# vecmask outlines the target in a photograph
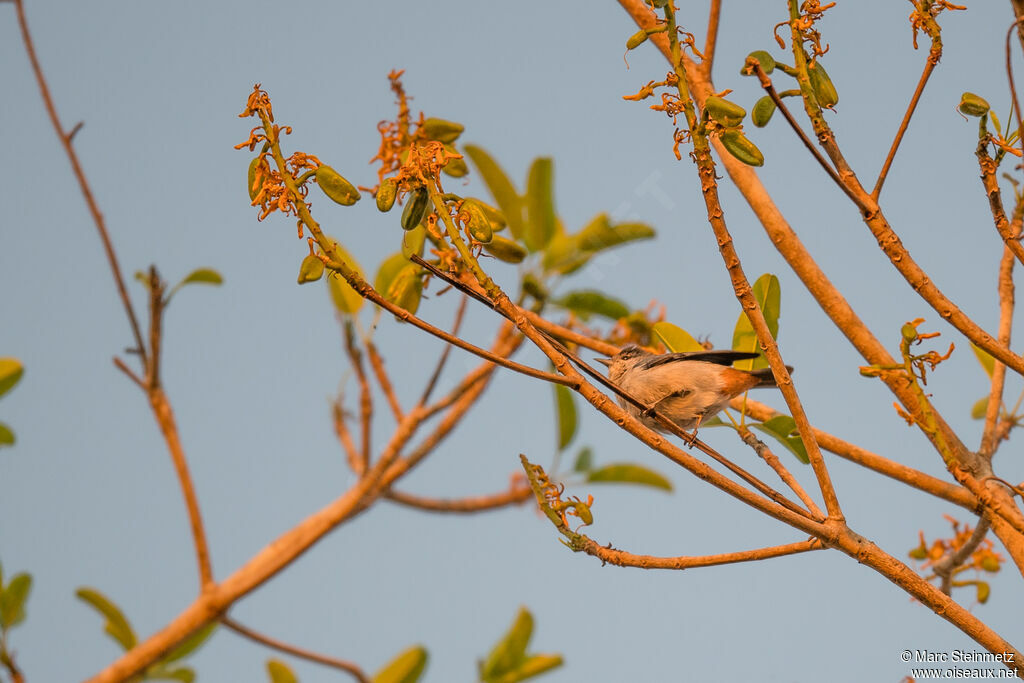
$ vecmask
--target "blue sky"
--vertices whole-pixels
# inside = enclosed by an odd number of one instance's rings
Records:
[[[237,117],[255,81],[270,92],[278,122],[294,126],[285,144],[316,155],[361,185],[373,184],[378,121],[394,115],[387,71],[402,67],[414,110],[465,123],[463,140],[486,147],[521,185],[533,157],[553,156],[558,212],[572,231],[600,211],[653,225],[660,237],[612,252],[573,277],[562,289],[599,287],[639,308],[659,300],[673,322],[726,347],[739,310],[708,226],[692,163],[672,157],[670,121],[623,96],[664,75],[668,65],[649,45],[623,57],[625,39],[636,29],[616,3],[266,3],[33,2],[26,11],[64,125],[85,122],[74,141],[128,276],[153,262],[172,283],[199,265],[217,268],[226,284],[180,291],[166,318],[164,376],[201,501],[217,577],[226,576],[267,543],[334,498],[355,481],[332,434],[328,400],[343,386],[352,387],[332,309],[323,287],[294,285],[305,245],[280,215],[258,223],[243,189],[250,154],[233,150],[252,125]],[[895,681],[911,672],[898,656],[903,649],[979,651],[978,646],[880,576],[837,553],[821,552],[759,563],[681,572],[648,572],[607,567],[562,548],[552,527],[527,507],[456,519],[381,504],[335,532],[231,611],[236,619],[276,637],[357,662],[371,673],[409,644],[421,642],[431,651],[426,681],[473,680],[476,664],[524,604],[538,620],[532,649],[564,654],[567,665],[543,680]],[[0,239],[0,356],[18,356],[28,369],[20,386],[0,402],[0,419],[16,430],[18,446],[0,451],[0,556],[6,576],[24,569],[36,578],[26,620],[11,639],[30,681],[79,681],[118,655],[96,615],[73,596],[77,586],[91,585],[121,604],[141,635],[153,633],[191,601],[197,586],[187,521],[165,449],[142,394],[111,365],[131,339],[97,236],[38,96],[10,5],[0,5],[0,139],[8,162],[0,168],[5,217]],[[913,255],[950,297],[989,331],[996,327],[995,272],[1001,250],[977,176],[975,126],[953,110],[963,90],[978,92],[1008,120],[1002,40],[1012,17],[1008,3],[971,2],[968,11],[942,15],[946,48],[882,195],[883,210]],[[981,436],[968,412],[987,384],[966,343],[904,285],[846,200],[780,122],[747,132],[767,156],[761,177],[796,232],[876,334],[895,350],[901,323],[920,316],[958,350],[928,381],[936,404],[969,445]],[[722,201],[746,271],[778,273],[782,288],[781,348],[814,425],[903,463],[947,477],[925,439],[896,416],[884,386],[858,375],[859,359],[793,277],[726,178]],[[595,494],[593,538],[640,554],[708,554],[800,540],[800,536],[680,472],[583,405],[577,445],[593,445],[597,462],[637,460],[671,477],[674,494],[624,487],[574,487],[571,494]],[[876,175],[927,54],[911,49],[907,2],[842,3],[819,25],[832,49],[825,61],[842,99],[829,119],[849,160],[865,184]],[[501,372],[464,425],[402,487],[432,497],[472,495],[504,489],[522,454],[549,463],[556,443],[551,387]],[[923,529],[930,538],[949,532],[941,514],[959,511],[830,457],[834,482],[852,528],[902,558]],[[738,72],[748,51],[776,48],[770,28],[787,16],[784,3],[726,3],[715,80],[748,109],[762,93]],[[370,273],[399,243],[398,221],[364,201],[349,210],[319,200],[313,212]],[[419,394],[440,343],[384,316],[375,336],[407,404]],[[267,651],[222,630],[193,660],[202,681],[262,680]],[[993,600],[972,611],[1020,647],[1017,573],[1009,567],[993,580]],[[755,458],[725,430],[707,430],[708,442],[757,472]],[[464,333],[485,346],[498,320],[486,310],[472,310]],[[443,326],[451,319],[452,296],[425,300],[419,314]],[[999,474],[1012,482],[1024,478],[1011,441],[996,458]],[[293,664],[303,682],[345,680],[339,673],[301,662]],[[680,23],[702,37],[705,16],[683,8]],[[373,437],[382,444],[392,429],[382,402]],[[476,360],[454,351],[447,383]],[[493,272],[500,285],[514,287],[515,269],[501,266]],[[468,177],[465,193],[484,194],[478,178]],[[811,472],[793,463],[797,476],[811,489]],[[527,351],[518,360],[542,366],[540,354]],[[764,391],[758,398],[782,407],[781,397]]]

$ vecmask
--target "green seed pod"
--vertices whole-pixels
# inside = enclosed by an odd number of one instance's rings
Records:
[[[486,244],[492,240],[493,230],[490,222],[482,210],[478,205],[468,202],[464,202],[460,210],[469,216],[467,223],[468,230],[475,241]]]
[[[262,156],[258,156],[253,158],[248,167],[248,191],[251,202],[255,200],[259,193],[260,188],[254,187],[256,180],[257,170],[261,161]]]
[[[420,267],[414,264],[408,264],[398,272],[388,289],[386,299],[415,315],[421,300],[423,286]]]
[[[836,89],[820,62],[816,62],[809,68],[808,72],[813,90],[819,106],[826,108],[832,108],[838,103],[839,97]]]
[[[988,112],[990,107],[987,101],[979,96],[969,92],[963,92],[958,108],[961,113],[969,116],[980,117],[985,116]]]
[[[901,335],[906,342],[914,342],[918,337],[917,326],[909,322],[901,326]]]
[[[325,270],[324,263],[315,254],[310,254],[305,257],[301,263],[298,278],[298,284],[303,284],[319,280],[322,276]]]
[[[726,130],[721,133],[719,137],[723,145],[730,154],[745,164],[753,166],[762,166],[764,162],[764,157],[760,150],[739,130]]]
[[[395,201],[397,193],[397,184],[394,178],[386,178],[381,183],[376,195],[376,204],[379,211],[384,212],[390,211]]]
[[[452,122],[438,118],[431,117],[424,120],[421,129],[429,139],[438,141],[446,144],[454,142],[461,134],[464,130],[464,126],[458,123]]]
[[[425,214],[429,198],[429,194],[425,188],[418,188],[412,194],[404,208],[400,223],[405,231],[412,230],[418,226],[422,220]]]
[[[424,225],[419,225],[412,230],[403,233],[401,248],[401,252],[405,259],[410,259],[412,254],[422,255],[426,237],[426,229]]]
[[[484,250],[499,260],[508,263],[516,264],[522,262],[527,254],[526,249],[517,243],[499,236],[494,236],[490,243],[484,244]]]
[[[777,106],[772,98],[766,95],[760,98],[755,104],[751,112],[751,121],[757,127],[763,127],[767,125],[776,110]]]
[[[351,183],[329,166],[323,165],[316,170],[315,176],[317,183],[328,197],[337,203],[346,206],[351,206],[359,200],[360,194]]]
[[[500,210],[478,199],[470,197],[465,200],[466,204],[473,204],[480,208],[489,221],[494,232],[499,232],[505,228],[507,224],[505,216]]]
[[[443,173],[452,177],[457,178],[463,177],[469,173],[469,168],[464,158],[457,158],[455,159],[450,159],[445,166],[441,169]],[[452,154],[458,154],[457,150],[452,145],[445,143],[444,147],[446,151]]]
[[[751,52],[747,58],[753,58],[758,61],[762,70],[766,74],[770,74],[774,71],[776,64],[775,60],[768,52],[761,50]],[[739,73],[746,76],[753,75],[753,71],[745,65]]]
[[[723,126],[729,128],[734,127],[739,125],[746,114],[746,110],[736,104],[722,98],[715,96],[710,96],[705,99],[704,109],[708,116]]]
[[[542,302],[546,301],[550,294],[548,290],[544,286],[533,274],[529,273],[523,276],[522,286],[522,290],[537,300]]]
[[[648,33],[644,30],[640,30],[630,36],[626,43],[627,50],[632,50],[644,43],[648,38]]]

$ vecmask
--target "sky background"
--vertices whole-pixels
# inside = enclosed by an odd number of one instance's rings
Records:
[[[216,577],[226,577],[277,536],[338,496],[355,481],[330,427],[329,398],[352,383],[332,307],[322,285],[296,287],[297,268],[306,251],[291,220],[275,215],[259,224],[243,189],[250,152],[233,150],[254,124],[236,117],[256,81],[270,93],[278,123],[294,126],[285,148],[313,153],[358,184],[373,185],[377,122],[395,114],[385,74],[401,67],[414,110],[464,123],[463,139],[487,148],[521,187],[532,158],[554,156],[557,209],[571,232],[602,211],[655,226],[659,239],[611,251],[566,282],[560,290],[599,287],[640,308],[657,299],[676,325],[728,347],[739,310],[706,219],[693,164],[672,157],[670,121],[623,96],[664,75],[668,64],[650,45],[622,57],[633,24],[616,3],[486,3],[26,2],[36,47],[65,127],[85,121],[74,141],[127,276],[154,263],[172,283],[200,265],[220,270],[223,287],[182,289],[167,313],[163,373],[202,506]],[[875,573],[834,551],[680,573],[614,568],[565,549],[551,525],[527,506],[461,518],[433,515],[382,503],[334,532],[230,612],[236,619],[275,638],[357,662],[370,674],[411,643],[423,643],[431,654],[425,681],[466,681],[523,604],[537,619],[531,650],[563,653],[567,664],[543,681],[897,681],[911,671],[898,655],[904,649],[981,651],[978,645]],[[12,643],[29,681],[74,681],[93,675],[120,654],[96,613],[73,596],[78,586],[93,586],[121,605],[142,638],[163,626],[194,598],[197,583],[187,519],[169,459],[144,397],[110,362],[132,341],[97,235],[38,95],[10,4],[0,4],[0,140],[7,162],[0,166],[0,355],[21,358],[27,369],[21,384],[0,402],[0,419],[16,430],[18,445],[0,452],[0,556],[5,576],[28,570],[35,579],[26,622],[12,632]],[[942,15],[946,48],[882,195],[882,209],[913,255],[947,295],[990,332],[997,325],[996,268],[1001,253],[973,158],[977,127],[953,109],[965,89],[987,97],[1005,123],[1009,109],[1002,43],[1013,15],[1007,2],[970,2],[968,11]],[[895,353],[901,324],[919,316],[958,350],[928,380],[935,403],[968,444],[978,444],[981,426],[968,415],[988,385],[966,342],[910,291],[882,254],[854,209],[779,120],[747,132],[766,155],[762,179],[804,243],[867,324]],[[721,184],[725,215],[748,275],[778,273],[782,290],[781,348],[813,425],[936,476],[948,477],[925,439],[895,414],[886,388],[858,374],[859,359],[788,270],[727,178]],[[671,478],[675,492],[593,485],[568,492],[596,496],[591,537],[639,554],[702,555],[797,541],[802,537],[676,469],[580,402],[578,445],[593,445],[597,463],[638,460]],[[912,49],[907,2],[842,2],[818,25],[832,51],[823,59],[842,99],[828,119],[861,182],[872,184],[928,53]],[[457,497],[503,490],[523,454],[550,464],[555,445],[552,387],[501,371],[464,426],[400,486],[421,495]],[[964,512],[829,456],[831,472],[851,527],[902,559],[923,530],[930,539],[950,532],[941,515]],[[714,82],[749,109],[762,92],[737,74],[747,52],[775,47],[771,27],[787,15],[779,2],[726,2]],[[345,209],[314,195],[314,215],[370,272],[399,245],[397,214],[380,215],[370,199]],[[438,341],[384,316],[375,336],[407,406],[417,397],[441,347]],[[264,681],[267,651],[223,629],[192,660],[201,681]],[[976,605],[969,590],[956,596],[1020,649],[1020,576],[1011,566],[994,579],[990,604]],[[706,441],[758,474],[765,468],[726,430],[704,430]],[[464,336],[486,346],[498,322],[492,312],[471,309]],[[426,299],[419,315],[443,327],[451,320],[455,298]],[[288,658],[303,682],[349,680],[340,672]],[[1013,441],[999,452],[996,471],[1011,482],[1024,477]],[[703,37],[706,10],[681,2],[680,24]],[[477,361],[454,350],[445,386]],[[381,402],[373,436],[381,445],[394,427]],[[515,268],[494,265],[498,284],[514,287]],[[455,191],[487,196],[473,174]],[[788,460],[800,480],[813,490],[811,470]],[[131,280],[132,296],[142,312],[144,290]],[[517,359],[540,366],[541,355],[525,350]],[[781,396],[763,391],[756,398],[782,407]],[[1006,397],[1014,401],[1022,383],[1012,377]]]

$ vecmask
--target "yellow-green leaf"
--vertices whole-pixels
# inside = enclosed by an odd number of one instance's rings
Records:
[[[382,669],[376,673],[372,679],[373,683],[415,683],[420,679],[427,664],[428,656],[427,650],[421,646],[414,646],[401,653]]]
[[[804,444],[797,431],[794,419],[787,415],[779,415],[759,424],[751,424],[753,428],[771,436],[777,440],[792,453],[799,460],[804,464],[809,464],[809,458]]]
[[[181,683],[194,683],[196,676],[195,671],[189,667],[181,667],[172,670],[157,666],[146,670],[144,677],[145,680],[172,680]]]
[[[223,283],[223,279],[219,272],[210,268],[200,268],[193,271],[179,283],[178,287],[188,284],[198,284],[219,285]]]
[[[753,296],[757,300],[770,332],[773,338],[777,338],[781,304],[781,293],[778,279],[775,275],[767,273],[760,276],[752,287]],[[734,331],[732,348],[737,351],[758,352],[760,348],[753,327],[744,310],[739,316]],[[767,361],[762,355],[754,359],[741,361],[735,364],[738,369],[749,370],[768,366]]]
[[[189,655],[203,645],[216,629],[217,625],[216,620],[199,629],[189,636],[160,661],[167,663],[179,660]]]
[[[396,273],[392,282],[384,294],[387,300],[406,310],[414,315],[418,309],[422,294],[422,286],[421,269],[417,264],[408,263]]]
[[[971,418],[977,420],[984,419],[986,414],[989,401],[989,397],[985,396],[977,401],[972,407],[971,412]]]
[[[514,264],[522,262],[526,258],[527,253],[526,249],[517,243],[499,236],[495,235],[490,242],[483,245],[484,251],[501,261]]]
[[[988,376],[991,377],[994,371],[994,367],[995,359],[987,352],[971,342],[970,345],[976,357]]]
[[[669,322],[662,321],[654,324],[651,329],[658,339],[672,352],[683,352],[698,351],[705,350],[703,346],[685,330]]]
[[[422,256],[426,237],[426,228],[422,224],[409,231],[403,231],[402,235],[401,252],[405,259],[410,259],[413,254]]]
[[[512,625],[503,637],[490,652],[481,669],[481,678],[485,681],[490,681],[503,674],[521,666],[526,661],[526,649],[532,636],[534,621],[530,612],[524,607],[520,607]]]
[[[10,446],[15,444],[16,440],[14,432],[4,423],[0,422],[0,446]]]
[[[267,660],[267,670],[271,683],[298,683],[298,679],[289,666],[282,661],[273,658]]]
[[[589,471],[587,478],[587,482],[598,483],[627,483],[648,486],[668,491],[672,491],[672,483],[662,475],[641,465],[630,463],[614,463]]]
[[[431,117],[424,120],[421,129],[429,139],[438,141],[444,143],[452,143],[459,137],[464,130],[464,125],[438,118]]]
[[[327,279],[329,292],[337,310],[344,314],[354,314],[358,312],[364,303],[364,299],[354,290],[340,274],[332,271]],[[363,272],[357,261],[339,244],[335,243],[334,248],[343,262],[358,273],[363,278]]]
[[[386,296],[396,276],[404,267],[410,263],[401,252],[396,252],[382,261],[375,276],[373,283],[374,288],[382,295]]]
[[[568,293],[551,303],[570,310],[586,319],[591,315],[599,315],[614,320],[626,317],[630,312],[629,307],[623,302],[596,290],[576,290]]]
[[[331,167],[324,165],[317,168],[315,175],[317,183],[325,194],[333,201],[344,206],[350,206],[356,203],[361,196],[358,190],[345,178]]]
[[[554,385],[558,423],[558,451],[564,450],[571,442],[576,434],[577,426],[577,413],[572,393],[568,388],[562,385]]]
[[[523,201],[512,182],[493,158],[483,149],[474,145],[465,145],[464,150],[477,169],[505,217],[512,235],[517,239],[522,239],[524,234]]]
[[[103,615],[106,619],[104,630],[127,651],[133,648],[137,643],[137,639],[131,626],[121,610],[111,601],[96,590],[88,588],[81,588],[76,591],[76,595]]]
[[[621,223],[613,227],[608,214],[602,213],[596,216],[575,235],[577,247],[584,251],[596,252],[628,242],[636,240],[653,238],[656,234],[653,228],[643,223]]]
[[[25,619],[25,603],[31,590],[32,578],[28,573],[19,573],[14,576],[0,594],[0,632],[20,623]]]
[[[586,472],[592,469],[593,465],[592,460],[593,451],[589,446],[581,448],[577,455],[572,469],[577,472]]]
[[[0,358],[0,396],[4,395],[14,387],[20,380],[24,372],[24,368],[22,364],[18,359],[11,357]]]
[[[300,265],[300,271],[297,280],[299,285],[319,280],[322,276],[324,272],[324,262],[314,254],[308,254],[303,260]]]
[[[551,158],[541,157],[534,160],[528,173],[526,199],[528,222],[523,239],[529,251],[538,251],[544,249],[550,242],[555,233],[555,215],[553,185],[553,162]]]
[[[555,654],[535,654],[528,657],[519,667],[493,679],[489,680],[485,683],[518,683],[541,674],[562,665],[563,661],[562,656]]]

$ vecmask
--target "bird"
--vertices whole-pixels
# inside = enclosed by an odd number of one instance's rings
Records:
[[[657,354],[651,353],[634,344],[628,344],[612,357],[594,359],[608,367],[609,380],[648,408],[640,408],[618,395],[620,405],[649,428],[664,433],[669,431],[651,414],[655,410],[684,430],[696,430],[703,420],[713,417],[726,407],[730,400],[751,388],[777,386],[770,368],[745,371],[730,367],[735,361],[756,358],[759,353],[731,350],[712,350]],[[793,368],[786,366],[791,373]]]

